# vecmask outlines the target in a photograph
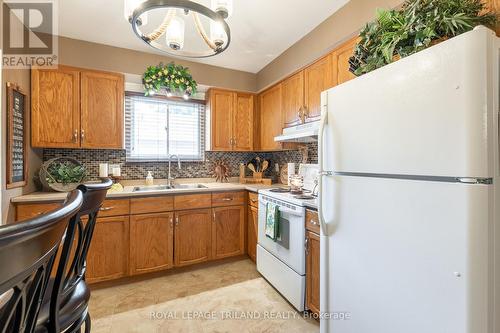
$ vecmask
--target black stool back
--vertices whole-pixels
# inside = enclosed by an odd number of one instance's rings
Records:
[[[51,296],[49,324],[48,322],[49,332],[59,332],[68,328],[66,327],[60,327],[61,318],[59,318],[61,308],[69,298],[74,297],[73,292],[78,285],[84,281],[86,265],[86,259],[94,230],[98,213],[106,196],[108,189],[112,186],[112,181],[108,179],[100,183],[79,185],[78,188],[83,194],[83,203],[78,213],[70,220],[57,270]],[[73,325],[78,326],[86,319],[87,315],[86,310],[79,319]]]
[[[38,216],[21,222],[0,227],[0,332],[33,332],[40,307],[50,276],[51,271],[58,248],[68,225],[68,220],[77,213],[82,204],[83,198],[81,190],[75,190],[69,194],[65,203],[59,208]]]

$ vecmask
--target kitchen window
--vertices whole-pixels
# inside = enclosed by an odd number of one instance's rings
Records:
[[[125,99],[125,132],[126,154],[127,162],[167,161],[170,155],[175,154],[185,161],[203,161],[204,153],[204,105],[197,101],[178,101],[159,96],[146,97],[141,95],[127,92]]]

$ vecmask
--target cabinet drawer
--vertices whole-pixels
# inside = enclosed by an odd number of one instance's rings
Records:
[[[206,194],[197,194],[179,195],[175,196],[174,201],[174,206],[175,210],[184,210],[202,208],[207,208],[211,207],[211,194],[210,193]]]
[[[20,221],[31,218],[57,208],[63,203],[53,202],[51,203],[44,203],[22,204],[17,204],[16,209],[16,221]]]
[[[212,193],[212,206],[223,206],[244,205],[245,203],[245,192],[223,192],[221,193]]]
[[[172,211],[174,208],[174,201],[173,196],[163,196],[161,197],[152,197],[138,198],[130,199],[130,214],[138,214],[151,213]]]
[[[119,199],[115,200],[105,200],[103,203],[102,207],[100,209],[98,216],[101,217],[115,216],[128,215],[129,213],[129,200],[127,199]]]
[[[315,211],[310,210],[306,210],[306,218],[305,225],[306,229],[310,231],[318,234],[320,233],[320,229],[318,213]]]
[[[248,192],[248,205],[258,208],[258,193],[252,192]]]

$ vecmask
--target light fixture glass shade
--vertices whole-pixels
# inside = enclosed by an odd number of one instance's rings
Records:
[[[210,21],[210,37],[212,41],[215,45],[219,47],[225,43],[226,35],[223,27],[220,21]]]
[[[124,0],[124,15],[125,19],[129,22],[131,22],[133,12],[137,7],[147,0]],[[145,13],[140,16],[141,25],[146,25],[148,21],[148,15],[149,14]]]
[[[233,4],[232,0],[211,0],[211,9],[220,14],[223,18],[227,18],[231,16],[233,11]]]
[[[169,48],[173,50],[181,50],[184,45],[184,38],[185,24],[183,19],[175,15],[172,19],[166,29],[165,36],[166,34],[166,42]]]

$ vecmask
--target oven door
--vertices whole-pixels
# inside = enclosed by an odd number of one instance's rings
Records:
[[[259,195],[258,239],[258,243],[265,249],[297,273],[301,275],[305,275],[305,208],[280,201],[263,195]],[[279,239],[275,241],[265,235],[265,227],[267,204],[269,201],[278,205],[280,213],[280,235]]]

